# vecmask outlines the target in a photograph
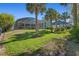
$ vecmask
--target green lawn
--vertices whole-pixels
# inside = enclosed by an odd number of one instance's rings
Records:
[[[9,55],[19,55],[25,52],[29,52],[29,51],[33,52],[42,47],[46,44],[51,40],[53,40],[53,38],[56,38],[63,37],[69,34],[68,32],[64,32],[60,34],[49,33],[51,32],[49,31],[44,31],[40,30],[39,35],[34,32],[36,31],[32,30],[17,30],[13,31],[5,33],[5,40],[0,44],[4,44],[6,49],[6,53]],[[37,38],[37,36],[38,36],[38,37]]]

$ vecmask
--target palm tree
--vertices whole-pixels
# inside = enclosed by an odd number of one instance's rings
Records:
[[[52,29],[52,20],[55,20],[57,17],[56,12],[57,11],[51,8],[49,8],[46,12],[45,18],[47,19],[45,20],[50,20],[50,28],[51,32],[53,32]]]
[[[47,18],[43,17],[42,16],[43,23],[42,27],[43,25],[43,29],[46,29],[46,20],[45,19]]]
[[[69,5],[67,4],[69,3],[60,3],[60,5],[65,6]]]
[[[35,15],[36,22],[35,20],[36,24],[36,32],[38,32],[38,27],[39,29],[38,24],[38,15],[39,13],[43,14],[45,11],[46,10],[44,2],[43,4],[39,3],[28,3],[27,5],[26,3],[26,8],[30,13],[34,13]]]
[[[55,12],[55,17],[56,27],[56,31],[57,29],[57,22],[61,17],[60,13],[56,11]]]
[[[67,20],[69,17],[68,12],[68,8],[67,7],[71,4],[65,3],[60,3],[60,5],[65,6],[63,7],[67,10],[66,11],[62,13],[62,15],[61,20],[62,18],[65,22],[66,24],[66,18]],[[62,25],[64,26],[64,24]],[[65,23],[65,27],[66,25]]]
[[[72,6],[72,12],[71,12],[73,16],[74,26],[75,28],[77,25],[77,3],[73,3]],[[67,3],[61,3],[61,5],[66,6],[69,4]]]
[[[66,23],[66,18],[67,20],[70,16],[69,17],[68,12],[64,12],[63,14],[62,12],[62,18],[65,22]],[[66,24],[64,25],[66,26]]]

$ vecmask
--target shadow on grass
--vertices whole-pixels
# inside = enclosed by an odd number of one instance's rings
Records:
[[[59,40],[58,42],[60,41],[60,43],[58,44],[58,43],[55,44],[55,46],[57,46],[57,48],[60,48],[56,50],[51,50],[50,46],[53,47],[53,44],[54,42],[51,44],[49,43],[49,45],[48,44],[46,44],[46,48],[44,46],[34,51],[31,50],[29,48],[27,52],[23,52],[23,53],[17,54],[17,56],[76,56],[77,54],[76,53],[77,53],[77,51],[79,51],[79,48],[75,47],[75,45],[73,45],[73,47],[71,47],[71,44],[70,44],[71,42],[67,40],[67,41],[64,41],[63,46],[62,45],[61,42],[62,40]],[[75,49],[74,52],[72,48],[74,47],[78,49]],[[47,45],[49,49],[47,50],[46,48],[47,48]],[[68,46],[70,46],[69,48]],[[74,43],[71,43],[74,44]],[[53,48],[56,49],[56,48]],[[64,53],[64,55],[63,54]],[[58,45],[58,46],[57,45]],[[60,52],[61,51],[61,52]],[[53,52],[53,53],[52,53]],[[52,54],[51,54],[52,53]]]
[[[39,52],[40,54],[40,50],[43,48],[40,48],[35,51],[27,50],[29,51],[25,52],[15,55],[18,56],[36,56]]]
[[[12,42],[18,41],[25,40],[33,38],[38,38],[44,36],[45,34],[49,34],[51,32],[44,30],[42,31],[37,32],[39,33],[33,32],[28,32],[21,34],[16,34],[9,38],[9,41],[6,41],[0,42],[0,45]]]

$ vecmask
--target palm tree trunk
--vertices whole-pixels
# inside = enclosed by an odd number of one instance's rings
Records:
[[[54,30],[57,30],[57,19],[55,20],[56,24],[56,29]]]
[[[36,7],[35,11],[35,15],[36,23],[35,28],[36,26],[36,31],[38,34],[38,8]]]
[[[50,22],[51,28],[50,26],[51,34],[53,32],[52,29],[52,20],[50,20]]]
[[[77,25],[77,3],[73,3],[73,17],[74,25],[74,29]]]
[[[36,17],[36,32],[38,32],[38,23],[37,14]]]
[[[67,28],[66,23],[66,19],[64,19],[65,23],[64,29],[66,30]]]
[[[24,30],[26,28],[25,23],[24,21]]]
[[[46,29],[46,22],[45,20],[44,28]]]

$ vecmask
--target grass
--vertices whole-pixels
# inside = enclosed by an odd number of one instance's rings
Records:
[[[22,53],[29,52],[29,51],[33,52],[40,48],[46,44],[51,40],[53,40],[53,38],[57,38],[64,37],[70,33],[66,32],[63,32],[59,34],[51,33],[48,31],[44,31],[40,30],[39,33],[39,35],[34,32],[36,31],[32,30],[17,30],[13,31],[5,33],[5,39],[2,43],[1,41],[1,44],[4,44],[6,49],[6,53],[9,55],[21,55]]]

